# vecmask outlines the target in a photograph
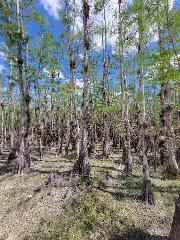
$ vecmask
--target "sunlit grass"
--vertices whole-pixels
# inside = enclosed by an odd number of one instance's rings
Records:
[[[10,173],[0,174],[0,239],[7,239],[8,237],[14,240],[29,239],[40,239],[44,240],[57,239],[69,239],[73,240],[82,239],[86,240],[91,239],[120,239],[124,240],[155,239],[165,239],[169,232],[170,227],[174,210],[174,203],[179,191],[180,181],[164,180],[158,179],[156,174],[152,174],[152,181],[156,199],[156,206],[150,206],[143,203],[140,199],[142,180],[142,165],[134,164],[133,176],[126,178],[123,173],[123,167],[119,165],[120,156],[115,154],[106,160],[92,156],[91,162],[92,168],[92,185],[86,189],[83,183],[79,180],[79,191],[75,197],[62,205],[61,200],[61,195],[64,190],[62,187],[53,189],[51,196],[48,195],[48,191],[45,184],[52,169],[62,172],[72,168],[74,161],[73,154],[68,157],[56,156],[48,153],[43,161],[34,161],[31,167],[32,171],[30,174],[22,176],[14,176]]]

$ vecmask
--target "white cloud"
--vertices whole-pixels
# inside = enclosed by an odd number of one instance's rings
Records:
[[[55,0],[39,0],[41,4],[48,13],[49,15],[55,17],[53,18],[59,19],[58,10],[59,9],[61,9],[63,5],[63,1]],[[106,5],[106,11],[107,25],[111,24],[112,26],[115,19],[113,16],[115,11],[116,10],[118,9],[118,0],[110,0]],[[82,17],[81,16],[82,4],[82,0],[75,0],[76,7],[77,11],[77,15],[75,21],[75,32],[77,32],[82,29],[83,25]],[[103,18],[102,11],[95,15],[93,13],[93,5],[95,1],[96,0],[91,0],[90,2],[91,6],[90,21],[93,21],[93,25],[97,27],[101,25],[103,21]],[[102,48],[102,37],[97,34],[95,34],[93,39],[98,48]],[[113,45],[115,44],[117,38],[118,37],[112,34],[109,34],[107,41],[108,41],[108,44]],[[125,2],[132,3],[132,0],[125,0]],[[71,2],[71,0],[68,1]]]
[[[169,10],[171,10],[173,8],[175,1],[176,0],[170,0],[169,3]]]
[[[0,52],[0,58],[3,59],[5,58],[5,56],[4,52]]]
[[[63,73],[59,70],[55,70],[57,71],[55,72],[56,76],[55,75],[56,79],[64,79],[65,78]],[[48,69],[44,68],[43,71],[48,77],[51,77],[51,73]]]
[[[111,31],[113,30],[113,26],[116,26],[116,22],[117,20],[114,16],[115,11],[119,10],[118,9],[118,1],[116,0],[111,0],[105,5],[106,21],[107,26]],[[103,26],[104,22],[104,18],[103,14],[104,12],[103,10],[99,12],[96,14],[94,14],[93,3],[95,1],[92,1],[92,5],[91,8],[92,8],[90,17],[92,22],[93,22],[93,27],[96,29]],[[110,33],[110,31],[108,31],[107,38],[107,43],[112,46],[114,46],[117,39],[117,35]],[[101,34],[95,34],[93,40],[97,47],[97,49],[102,48],[102,38]]]
[[[176,55],[178,56],[174,56],[172,57],[170,62],[173,67],[174,68],[178,68],[179,66],[179,62],[178,62],[180,58],[180,54]],[[178,58],[178,59],[177,60],[177,58]]]
[[[45,74],[49,75],[49,71],[44,68],[43,71]]]
[[[113,93],[115,97],[119,97],[121,94],[122,93],[118,92],[114,91]]]
[[[49,15],[55,17],[53,18],[59,19],[58,9],[59,10],[61,6],[59,3],[61,1],[57,0],[40,0],[40,3],[48,13]]]
[[[151,42],[157,42],[159,38],[158,35],[158,30],[156,25],[154,26],[153,26],[149,29],[149,33],[151,38]],[[169,11],[171,11],[174,5],[175,1],[176,0],[170,0],[169,3]]]
[[[151,42],[157,42],[159,38],[158,35],[158,33],[157,32],[153,32],[152,30],[151,38]],[[150,32],[151,34],[151,29]]]
[[[63,79],[64,79],[64,75],[60,70],[58,73],[58,78]]]
[[[5,60],[6,58],[6,54],[5,54],[8,49],[6,45],[2,40],[0,43],[1,48],[0,46],[0,58],[1,60]]]
[[[82,61],[84,57],[82,53],[80,53],[79,56],[79,57]]]
[[[55,19],[59,19],[59,17],[58,10],[62,8],[63,4],[63,0],[39,0],[41,4],[48,13],[49,15],[54,17]],[[111,30],[112,31],[113,30],[113,26],[116,26],[117,21],[117,17],[115,17],[113,13],[118,12],[118,0],[112,0],[108,2],[107,3],[105,8],[106,10],[107,25]],[[81,31],[83,26],[82,17],[82,12],[81,14],[82,8],[82,0],[75,0],[76,7],[77,11],[77,15],[75,19],[75,27],[74,29],[76,34],[80,29]],[[101,11],[95,15],[94,16],[93,9],[93,5],[95,1],[96,0],[91,0],[90,2],[91,6],[90,19],[93,23],[93,27],[97,29],[98,29],[99,26],[102,26],[103,20],[103,11]],[[102,38],[100,34],[96,34],[92,37],[95,44],[96,44],[97,50],[102,48]],[[109,45],[114,46],[116,42],[117,38],[117,34],[109,33],[108,36],[107,41]],[[152,34],[151,41],[156,41],[158,40],[157,33],[153,31],[155,29],[152,29]],[[169,11],[173,8],[175,0],[169,0]],[[128,4],[132,4],[134,0],[124,0],[124,6]],[[71,0],[68,1],[71,3]]]
[[[102,39],[101,35],[96,34],[93,36],[93,40],[96,45],[96,48],[97,50],[102,48]]]
[[[83,22],[82,17],[78,16],[76,16],[75,20],[75,24],[74,31],[77,32],[80,30],[82,30],[83,26]]]
[[[83,86],[83,80],[81,79],[76,79],[76,85],[80,87],[81,89]]]

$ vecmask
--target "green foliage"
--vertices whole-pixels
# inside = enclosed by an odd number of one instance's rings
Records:
[[[46,22],[46,21],[45,17],[38,12],[39,11],[35,11],[33,12],[32,13],[32,18],[36,21],[42,24],[45,24]]]
[[[96,110],[97,108],[97,111],[104,113],[102,112],[106,113],[104,112],[109,113],[113,113],[117,112],[117,106],[111,106],[97,105]]]
[[[36,235],[36,239],[39,240],[68,240],[70,239],[69,233],[67,227],[67,226],[52,224],[49,224],[46,228],[46,230],[42,233],[41,231],[40,233]],[[27,238],[23,239],[25,240]]]
[[[94,182],[92,190],[84,190],[71,201],[66,204],[63,209],[59,218],[57,217],[54,221],[46,223],[40,226],[39,233],[33,237],[36,239],[49,240],[54,239],[65,240],[63,239],[73,240],[106,239],[106,238],[113,239],[126,239],[126,238],[134,240],[138,239],[143,236],[145,240],[147,236],[150,236],[150,232],[156,231],[160,234],[163,228],[168,234],[172,216],[174,209],[174,203],[178,195],[178,187],[179,181],[165,180],[161,180],[157,178],[158,172],[156,175],[152,174],[153,178],[153,186],[156,196],[157,206],[151,207],[143,203],[139,200],[139,196],[141,189],[142,182],[141,175],[141,169],[140,165],[134,165],[133,175],[129,178],[124,178],[117,174],[118,164],[114,162],[116,158],[114,155],[111,159],[106,161],[102,161],[95,159],[91,159],[93,166],[93,182]],[[107,180],[105,176],[107,169],[111,177]],[[101,166],[101,173],[99,170],[99,166]],[[83,188],[81,184],[79,188]]]
[[[96,0],[94,4],[94,8],[95,14],[96,14],[102,10],[104,6],[107,1],[108,0],[102,0],[104,1],[100,0]]]

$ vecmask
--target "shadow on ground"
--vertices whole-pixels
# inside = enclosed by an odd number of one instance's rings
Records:
[[[8,154],[4,153],[5,154],[0,154],[0,175],[7,173],[8,173],[12,172],[13,168],[13,165],[12,164],[8,164],[7,162],[8,156]]]
[[[111,238],[109,239],[114,240],[165,240],[169,239],[165,236],[163,236],[151,235],[139,229],[130,229],[129,231],[122,235],[120,235],[120,233],[115,231],[115,232],[111,234]]]

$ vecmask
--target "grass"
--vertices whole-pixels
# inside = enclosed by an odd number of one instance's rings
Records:
[[[6,169],[5,164],[7,155],[4,155],[0,162],[0,168],[1,172],[0,177],[0,239],[25,240],[70,240],[76,240],[80,239],[85,240],[101,240],[111,239],[130,240],[144,240],[148,239],[155,240],[163,240],[167,239],[173,215],[175,199],[177,198],[180,184],[180,181],[164,180],[159,179],[156,174],[151,173],[153,186],[156,198],[156,206],[150,206],[143,203],[139,198],[141,191],[142,175],[141,166],[138,164],[134,164],[133,176],[125,178],[123,174],[123,167],[118,164],[120,156],[116,154],[112,154],[109,159],[105,160],[92,156],[90,161],[92,166],[92,187],[85,188],[81,183],[75,196],[71,198],[62,204],[62,195],[65,190],[64,187],[54,188],[50,197],[47,188],[45,184],[52,169],[60,172],[64,172],[70,169],[74,162],[72,153],[69,157],[56,157],[51,154],[46,154],[44,161],[34,161],[31,167],[32,170],[30,174],[22,176],[13,176],[10,171]]]

